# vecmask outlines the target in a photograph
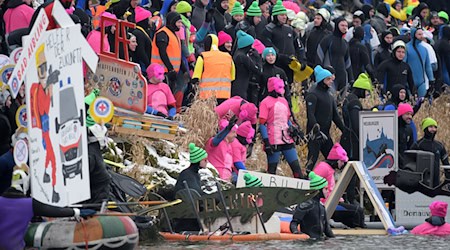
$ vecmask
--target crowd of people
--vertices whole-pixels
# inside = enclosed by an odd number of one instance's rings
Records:
[[[205,166],[205,158],[214,165],[222,179],[236,182],[238,169],[246,169],[245,162],[252,153],[257,133],[260,133],[267,158],[267,173],[276,174],[280,159],[286,160],[295,178],[306,178],[311,172],[326,168],[326,175],[342,167],[346,160],[359,160],[359,125],[358,112],[363,109],[361,100],[374,93],[375,87],[380,91],[380,103],[376,110],[398,110],[399,127],[398,132],[400,162],[405,150],[415,148],[433,152],[436,156],[436,168],[442,162],[448,165],[448,156],[442,143],[435,140],[438,122],[428,117],[420,124],[426,135],[418,141],[412,118],[426,98],[438,98],[450,81],[450,29],[447,3],[427,5],[425,0],[412,7],[408,1],[396,1],[389,4],[382,1],[366,1],[348,15],[332,2],[264,0],[249,2],[245,0],[182,0],[149,1],[145,0],[113,0],[96,4],[85,0],[60,0],[73,21],[80,24],[82,33],[95,51],[118,52],[120,58],[139,64],[148,82],[148,102],[146,113],[172,119],[192,103],[195,95],[198,99],[217,98],[215,111],[219,118],[218,133],[205,142],[205,150],[190,145],[190,151],[200,154],[192,157],[191,173],[180,174],[181,179],[197,178],[198,169]],[[22,46],[21,38],[29,33],[40,9],[50,13],[53,1],[7,0],[1,4],[0,19],[1,54],[8,55],[14,48]],[[17,128],[15,120],[17,108],[25,103],[25,95],[23,87],[14,100],[7,89],[2,90],[0,122],[2,133],[0,140],[0,155],[10,152],[10,139]],[[305,74],[307,68],[314,68],[314,74],[302,83],[307,122],[306,133],[313,136],[306,138],[293,113],[293,84],[298,74]],[[100,152],[98,142],[89,147],[91,170],[95,168],[100,176],[107,176],[98,159]],[[302,170],[295,145],[309,140],[307,165]],[[110,21],[101,22],[102,17],[135,23],[136,27],[127,29],[125,35]],[[114,40],[117,32],[128,39],[129,58],[125,58],[124,46],[116,47]],[[334,144],[330,132],[332,121],[342,133],[340,144]],[[347,204],[355,204],[354,180],[345,197]],[[7,180],[5,190],[11,183],[11,171],[0,176]],[[407,15],[404,19],[394,14],[406,9]],[[339,147],[340,157],[345,151],[345,157],[335,158],[335,147]],[[316,165],[320,152],[327,161]],[[332,190],[334,179],[324,176]],[[102,187],[108,185],[107,178],[103,178]],[[416,99],[414,107],[408,104]],[[102,27],[106,34],[102,38]]]

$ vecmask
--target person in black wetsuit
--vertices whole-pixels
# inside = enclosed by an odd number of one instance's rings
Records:
[[[307,134],[311,131],[316,123],[320,125],[320,130],[327,138],[320,136],[317,137],[308,143],[308,154],[307,171],[311,171],[314,167],[319,155],[319,150],[326,158],[333,145],[333,142],[330,135],[331,122],[333,121],[340,130],[344,132],[346,128],[338,112],[336,103],[332,95],[330,94],[329,89],[333,82],[331,72],[322,68],[319,64],[314,70],[315,77],[317,82],[317,86],[313,90],[308,93],[305,99],[307,107]]]
[[[290,231],[295,234],[304,233],[308,235],[312,239],[322,239],[324,236],[329,237],[335,237],[328,222],[325,207],[320,202],[320,198],[323,198],[324,196],[322,189],[328,185],[328,183],[326,179],[317,175],[313,172],[309,172],[309,179],[311,180],[310,185],[310,190],[319,190],[319,192],[312,198],[302,203],[298,204],[296,208],[291,222],[290,223]],[[300,225],[300,232],[298,229],[298,225]]]
[[[352,64],[353,79],[357,79],[360,74],[366,72],[368,73],[370,77],[374,80],[375,75],[374,74],[374,70],[370,59],[370,55],[367,46],[362,44],[361,42],[364,37],[364,27],[355,27],[353,37],[349,43],[349,52]]]
[[[335,20],[335,28],[333,34],[328,35],[322,40],[317,48],[317,63],[323,66],[332,65],[336,72],[336,77],[334,85],[336,90],[340,91],[347,87],[347,84],[353,82],[353,76],[349,51],[349,46],[347,42],[343,39],[343,35],[347,32],[348,24],[346,20],[342,17],[340,17]]]
[[[393,35],[391,31],[387,30],[381,33],[380,40],[380,46],[376,49],[374,59],[374,67],[376,67],[386,60],[390,59],[391,57],[391,46],[393,42]]]
[[[395,84],[399,84],[403,86],[408,89],[411,94],[416,93],[415,88],[412,71],[409,65],[403,61],[406,54],[406,45],[403,41],[399,40],[393,43],[393,47],[392,54],[391,58],[385,61],[378,66],[377,71],[377,78],[380,82],[383,93],[392,92],[392,88]]]
[[[290,90],[287,83],[288,79],[284,71],[280,68],[275,65],[277,58],[277,54],[274,48],[269,47],[265,48],[262,54],[262,58],[264,62],[263,65],[262,79],[260,85],[260,90],[259,101],[261,101],[268,96],[267,86],[267,82],[269,78],[273,77],[277,77],[281,79],[285,82],[286,87],[285,88],[285,97],[290,104],[291,99],[290,94]]]
[[[306,38],[306,58],[309,66],[314,67],[317,65],[316,57],[317,53],[317,48],[321,40],[325,37],[331,33],[327,28],[328,20],[330,16],[329,12],[325,9],[320,8],[314,17],[314,26],[310,32],[305,34]]]
[[[430,152],[434,154],[434,172],[440,173],[440,161],[444,165],[450,165],[447,152],[445,146],[439,141],[435,140],[436,132],[437,134],[438,125],[436,121],[430,117],[426,117],[428,118],[423,119],[421,125],[424,135],[421,139],[414,143],[411,147],[412,150],[421,150]],[[440,182],[440,175],[438,174],[434,176],[434,184],[436,187]],[[450,177],[450,171],[445,169],[445,175],[448,180]]]
[[[198,172],[201,168],[205,168],[207,163],[207,157],[208,155],[204,149],[196,147],[194,143],[189,143],[190,161],[191,163],[189,167],[183,170],[178,177],[174,190],[175,193],[185,188],[183,181],[186,181],[188,184],[190,189],[196,190],[200,195],[204,194],[201,188],[201,184],[200,177]]]

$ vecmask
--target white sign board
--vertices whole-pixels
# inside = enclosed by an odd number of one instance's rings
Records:
[[[450,197],[444,196],[429,197],[419,192],[415,192],[411,194],[404,192],[399,189],[396,189],[395,197],[396,207],[395,211],[396,217],[396,223],[400,225],[416,226],[423,223],[427,217],[431,216],[429,206],[432,202],[438,200],[450,203]],[[450,213],[447,213],[446,220],[447,222],[450,221]]]
[[[260,179],[264,187],[286,187],[298,189],[304,189],[308,190],[310,187],[310,181],[306,180],[288,177],[258,172],[245,170],[239,170],[236,188],[245,187],[244,174],[248,172],[252,175]]]
[[[87,139],[85,121],[84,88],[82,61],[82,48],[78,39],[72,34],[79,34],[79,25],[47,31],[42,34],[42,42],[36,44],[35,54],[29,60],[29,69],[26,75],[26,87],[27,107],[28,125],[31,176],[32,180],[32,197],[44,203],[59,206],[65,206],[85,200],[90,198],[88,157],[87,150]]]
[[[333,191],[328,198],[325,205],[328,218],[329,220],[331,218],[335,210],[339,200],[342,196],[346,189],[352,177],[356,173],[362,185],[367,192],[367,194],[375,210],[379,216],[386,230],[389,228],[394,228],[395,224],[393,219],[391,215],[386,208],[382,197],[378,189],[367,168],[362,161],[351,161],[345,166],[343,171]]]
[[[398,150],[397,141],[397,116],[395,111],[381,111],[379,112],[360,112],[359,115],[360,129],[359,136],[361,161],[363,161],[369,170],[372,177],[377,187],[389,187],[383,183],[383,179],[391,171],[397,170],[397,148]]]

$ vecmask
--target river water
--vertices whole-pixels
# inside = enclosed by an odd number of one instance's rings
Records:
[[[140,250],[159,249],[157,250],[172,249],[204,249],[219,250],[223,249],[230,250],[234,249],[238,250],[269,249],[312,249],[316,250],[321,249],[365,249],[387,249],[391,250],[396,249],[430,249],[434,250],[439,249],[450,249],[450,237],[420,236],[406,235],[400,236],[338,236],[334,238],[322,241],[277,241],[255,242],[238,243],[224,242],[193,243],[185,242],[165,242],[151,243],[144,246],[140,246]]]

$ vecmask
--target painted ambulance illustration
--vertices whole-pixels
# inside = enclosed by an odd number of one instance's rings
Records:
[[[80,173],[81,178],[83,178],[82,171],[82,133],[81,129],[83,128],[84,117],[83,110],[77,108],[74,89],[71,85],[60,90],[60,111],[59,118],[55,118],[56,131],[60,139],[60,147],[64,184],[66,186],[66,178],[73,178]]]

